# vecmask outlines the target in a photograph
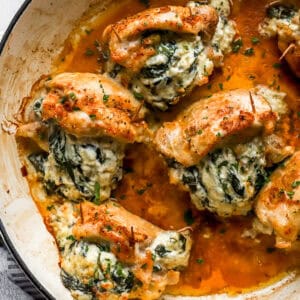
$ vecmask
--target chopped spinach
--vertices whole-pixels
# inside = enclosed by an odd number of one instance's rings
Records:
[[[278,5],[273,5],[268,8],[267,11],[267,15],[269,18],[284,19],[290,19],[294,16],[296,12],[293,7],[283,6],[285,5],[276,4]]]
[[[45,169],[44,165],[47,160],[48,154],[44,152],[42,153],[28,155],[28,159],[34,167],[36,171],[41,173],[44,174],[45,170]]]
[[[69,274],[62,269],[61,268],[61,273],[60,273],[63,284],[65,287],[71,290],[78,291],[89,294],[91,293],[91,288],[90,286],[83,283],[77,278]]]

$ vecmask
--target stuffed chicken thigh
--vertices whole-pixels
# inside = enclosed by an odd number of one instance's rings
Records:
[[[191,244],[191,238],[189,232],[164,231],[148,222],[128,212],[116,202],[109,201],[99,206],[86,202],[82,203],[80,207],[69,204],[65,204],[56,208],[56,214],[48,220],[52,227],[61,250],[62,259],[61,266],[62,270],[61,275],[64,285],[71,290],[75,298],[85,297],[90,300],[94,297],[101,299],[158,299],[167,285],[177,284],[179,277],[178,269],[187,266]]]
[[[256,199],[255,210],[257,216],[262,225],[268,229],[270,229],[270,233],[274,232],[276,236],[276,246],[280,248],[286,248],[291,246],[297,239],[300,232],[300,153],[298,150],[290,159],[276,169],[272,175],[269,182],[261,191]]]
[[[194,2],[190,2],[187,7],[173,6],[168,6],[146,10],[134,16],[127,18],[107,27],[103,35],[109,55],[106,70],[110,76],[117,79],[130,88],[137,99],[146,101],[151,105],[165,111],[169,106],[177,103],[180,97],[186,95],[195,85],[202,85],[208,82],[208,76],[212,73],[215,63],[220,65],[223,53],[227,52],[235,33],[235,27],[233,22],[225,22],[226,16],[221,14],[220,19],[217,12],[212,6]]]
[[[36,151],[28,156],[29,167],[35,172],[42,182],[47,193],[52,195],[56,194],[66,199],[77,201],[88,199],[97,203],[106,200],[122,176],[122,165],[125,144],[147,139],[147,128],[143,121],[145,110],[131,94],[121,86],[110,79],[100,75],[85,73],[64,73],[51,77],[44,78],[34,86],[31,96],[24,102],[21,113],[22,123],[17,132],[18,137],[29,138],[37,144],[40,150]]]
[[[277,1],[269,6],[267,9],[267,16],[263,23],[260,25],[259,29],[261,34],[266,37],[278,37],[278,46],[282,54],[281,59],[285,58],[291,69],[297,77],[300,77],[300,18],[299,9],[294,6],[287,1]]]
[[[198,209],[207,209],[221,216],[244,215],[251,210],[254,197],[266,180],[267,175],[266,168],[280,161],[291,154],[294,149],[274,133],[279,117],[289,112],[283,100],[285,94],[272,91],[263,86],[250,90],[237,90],[216,94],[212,97],[195,103],[180,114],[175,121],[164,124],[156,133],[155,142],[157,148],[167,159],[170,169],[169,173],[171,182],[179,185],[190,192],[192,200]]]

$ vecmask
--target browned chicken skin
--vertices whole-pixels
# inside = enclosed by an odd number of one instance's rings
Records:
[[[197,7],[190,7],[170,6],[148,9],[136,15],[124,19],[113,25],[109,25],[105,30],[103,34],[104,42],[108,43],[111,59],[115,62],[127,68],[133,72],[138,72],[144,64],[148,58],[155,54],[155,50],[150,42],[149,44],[139,37],[143,32],[151,30],[164,30],[181,33],[197,35],[203,33],[210,37],[213,34],[218,21],[218,15],[214,8],[204,5]]]
[[[295,242],[300,231],[300,151],[297,151],[285,164],[279,167],[272,175],[268,184],[260,192],[256,200],[255,211],[258,218],[261,223],[268,228],[272,229],[276,235],[276,246],[280,248],[285,248],[290,247],[293,242]]]
[[[254,90],[236,90],[215,94],[213,97],[196,102],[181,113],[179,115],[175,121],[166,123],[157,132],[155,138],[155,143],[159,151],[167,157],[174,159],[178,162],[187,167],[197,164],[200,160],[216,147],[221,145],[234,137],[236,141],[246,137],[252,137],[263,131],[267,134],[273,131],[277,118],[270,105],[262,96],[256,94]]]
[[[153,240],[162,230],[141,218],[132,214],[126,210],[116,202],[112,201],[109,201],[99,206],[97,206],[89,202],[85,202],[81,204],[82,219],[75,226],[73,230],[74,236],[78,239],[85,239],[95,241],[104,240],[112,242],[112,243],[120,246],[123,250],[127,250],[135,244]]]
[[[29,101],[36,100],[35,92],[42,95],[41,112],[41,119],[45,121],[54,119],[65,131],[78,137],[97,137],[105,135],[130,143],[136,141],[147,139],[147,128],[145,124],[142,120],[146,111],[136,99],[131,94],[131,93],[112,80],[102,75],[86,73],[62,73],[39,83],[37,91],[33,91],[33,95]],[[32,110],[31,103],[28,103],[23,116],[25,123],[33,122],[35,117],[32,117]],[[17,134],[22,135],[24,131],[21,127]],[[34,123],[32,126],[37,127]]]

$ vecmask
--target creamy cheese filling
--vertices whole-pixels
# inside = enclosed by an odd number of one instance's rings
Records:
[[[156,48],[156,54],[148,59],[139,74],[134,77],[131,82],[133,93],[139,97],[145,100],[153,106],[163,110],[167,109],[169,105],[175,105],[178,101],[178,97],[187,93],[197,82],[202,80],[212,73],[213,67],[211,62],[203,52],[204,48],[200,37],[186,35],[181,37],[168,32],[160,34],[161,41]]]
[[[291,41],[295,40],[299,42],[300,36],[300,11],[292,7],[286,7],[282,5],[276,5],[268,8],[267,13],[267,18],[260,24],[259,29],[260,34],[267,37],[272,37],[278,35],[280,40]]]
[[[86,139],[78,139],[66,134],[58,127],[54,126],[49,137],[49,155],[45,154],[30,155],[29,159],[44,181],[45,190],[50,194],[58,194],[69,200],[76,201],[84,199],[88,199],[98,203],[109,198],[112,190],[116,187],[117,182],[122,178],[122,162],[124,155],[123,146],[114,140],[107,138],[102,138],[98,140]]]
[[[207,209],[212,212],[224,217],[234,215],[245,215],[251,210],[254,196],[262,186],[267,178],[267,174],[265,170],[266,162],[262,140],[258,138],[247,144],[242,144],[229,148],[218,149],[210,153],[198,164],[190,168],[186,168],[176,163],[171,169],[171,177],[180,182],[190,191],[192,201],[199,210]]]
[[[171,231],[167,231],[158,235],[154,240],[148,249],[152,252],[156,267],[162,265],[170,269],[176,269],[182,267],[186,267],[188,264],[189,256],[191,248],[191,239],[189,235],[182,233]]]

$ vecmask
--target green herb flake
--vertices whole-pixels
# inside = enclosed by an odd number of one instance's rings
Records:
[[[271,66],[276,69],[280,69],[282,65],[281,63],[275,63]]]
[[[144,98],[145,97],[141,94],[136,92],[133,92],[134,96],[137,100],[143,100]]]
[[[74,111],[80,111],[81,109],[79,107],[75,106],[71,109]]]
[[[254,54],[254,49],[252,48],[248,48],[244,51],[244,55],[247,56],[253,56]]]
[[[254,80],[256,77],[254,75],[250,74],[248,77],[250,80]]]
[[[95,120],[96,119],[96,115],[95,114],[91,114],[89,115],[90,119]]]
[[[75,237],[73,235],[69,235],[71,236],[66,237],[67,240],[76,241]]]
[[[204,259],[200,258],[196,259],[196,262],[199,264],[203,264],[204,263]]]
[[[61,97],[60,100],[59,100],[61,104],[63,104],[67,102],[68,101],[68,97],[65,95]]]
[[[47,206],[47,210],[50,211],[54,208],[54,205],[49,205],[51,206]]]
[[[222,137],[222,135],[219,131],[216,135],[218,137]]]
[[[275,249],[277,248],[272,247],[268,247],[267,249],[266,247],[266,252],[268,253],[272,253],[277,250]]]
[[[186,210],[184,214],[184,219],[185,223],[189,226],[193,224],[195,220],[194,219],[193,215],[192,210],[188,209],[190,210]]]
[[[85,52],[85,55],[89,57],[94,55],[94,51],[92,49],[88,48],[87,48]]]
[[[231,79],[231,75],[228,75],[226,79],[226,81],[229,81]]]
[[[93,30],[94,29],[85,29],[85,33],[88,35],[90,35]]]
[[[110,95],[104,94],[103,97],[103,102],[107,102],[109,99]]]
[[[99,182],[96,182],[94,188],[94,203],[98,205],[100,204],[100,186]]]
[[[139,195],[143,195],[145,193],[146,189],[140,189],[135,192]]]
[[[296,192],[290,191],[286,193],[290,199],[293,199],[293,197],[295,193]]]
[[[219,86],[220,90],[223,90],[223,83],[219,83]]]
[[[74,92],[72,92],[69,94],[69,98],[73,100],[77,100],[75,99],[77,98]]]
[[[112,231],[112,226],[110,225],[105,225],[106,230],[108,231]]]
[[[198,130],[197,133],[199,135],[200,135],[204,132],[202,130]]]
[[[243,46],[243,42],[241,38],[238,39],[237,38],[234,42],[233,40],[232,47],[232,52],[234,53],[238,53],[242,46]]]
[[[296,187],[300,186],[300,181],[294,181],[292,184],[292,188],[296,188]]]
[[[297,111],[297,115],[300,119],[300,110],[298,113]]]
[[[252,37],[251,41],[253,45],[255,45],[259,43],[260,43],[260,39],[257,37]]]
[[[208,91],[209,90],[212,88],[212,84],[208,84],[207,87]]]

